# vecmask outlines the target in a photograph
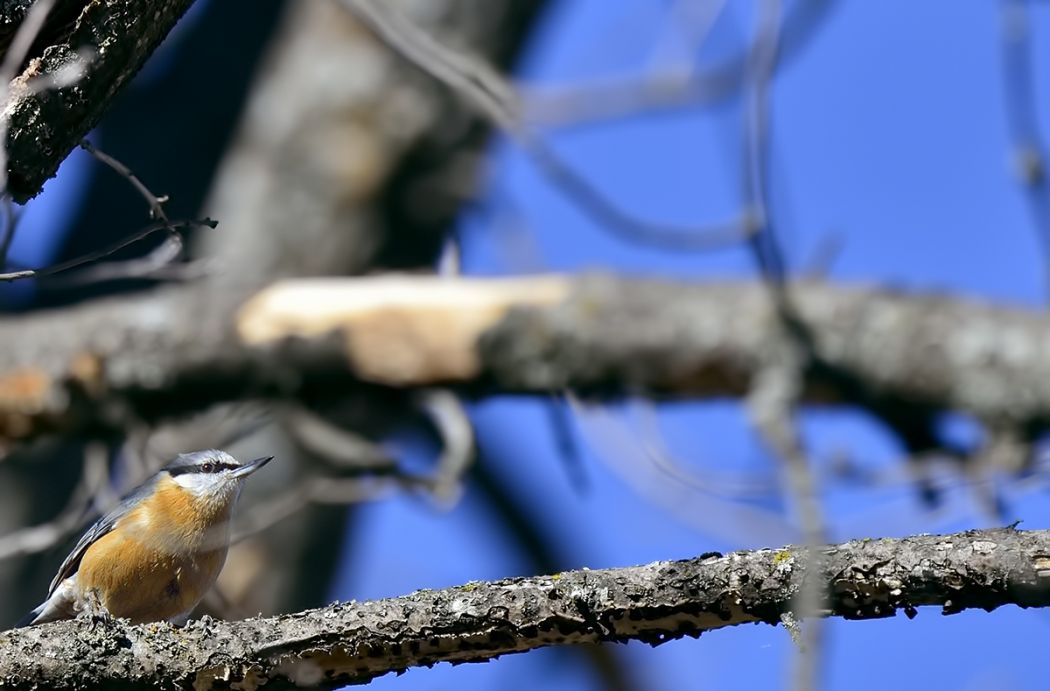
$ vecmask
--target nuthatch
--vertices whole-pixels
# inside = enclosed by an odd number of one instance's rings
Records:
[[[184,622],[216,580],[225,560],[230,538],[230,518],[244,479],[271,460],[272,456],[242,464],[224,451],[208,450],[182,454],[125,497],[116,508],[93,524],[66,558],[49,587],[48,598],[19,622],[18,627],[75,617],[81,610],[96,615],[107,614],[139,623],[164,620],[178,625]]]

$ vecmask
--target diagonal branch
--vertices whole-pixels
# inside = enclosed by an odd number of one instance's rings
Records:
[[[177,231],[195,227],[206,227],[213,228],[218,224],[214,220],[205,218],[200,220],[180,221],[172,222],[166,219],[150,224],[119,240],[105,247],[56,264],[38,269],[23,269],[0,273],[0,281],[6,282],[28,278],[53,276],[94,262],[109,256],[129,246],[139,242],[157,233],[164,231],[178,239],[176,250],[181,247],[181,238]],[[158,263],[147,258],[145,262],[151,264]],[[106,264],[94,268],[107,268]],[[171,260],[168,256],[164,261]]]
[[[1,117],[10,118],[7,136],[8,170],[8,190],[15,201],[24,202],[36,195],[46,180],[53,176],[67,155],[100,119],[114,97],[131,79],[192,4],[193,0],[154,0],[145,12],[140,2],[122,0],[70,2],[62,3],[56,27],[45,27],[44,35],[51,44],[30,55],[28,66],[11,84],[9,101],[4,105]],[[79,63],[84,50],[90,50],[94,57],[77,79],[70,82],[62,77],[71,63]],[[43,89],[33,88],[33,83],[54,83],[55,88]]]
[[[777,624],[809,577],[797,548],[758,550],[617,569],[572,571],[554,575],[471,583],[445,590],[423,591],[388,600],[339,604],[290,615],[230,622],[201,619],[180,630],[163,624],[134,627],[118,622],[93,627],[89,621],[62,622],[0,633],[0,684],[9,689],[111,687],[135,684],[198,689],[239,687],[327,687],[364,682],[387,673],[441,662],[475,662],[546,646],[639,640],[653,645],[743,623]],[[821,570],[814,575],[826,595],[824,615],[861,619],[889,617],[902,609],[910,619],[920,606],[938,606],[945,615],[973,608],[991,610],[1008,603],[1025,607],[1050,607],[1050,531],[1021,532],[1007,528],[950,535],[855,541],[822,548]]]

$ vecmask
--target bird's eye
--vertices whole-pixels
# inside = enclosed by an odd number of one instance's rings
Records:
[[[215,471],[215,464],[211,462],[208,462],[201,465],[202,472],[207,473],[211,473]]]

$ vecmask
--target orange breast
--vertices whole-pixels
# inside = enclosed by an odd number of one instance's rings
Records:
[[[112,616],[128,618],[136,623],[168,619],[186,614],[196,606],[213,584],[225,561],[230,507],[201,507],[189,494],[167,477],[153,496],[120,520],[111,532],[99,539],[86,550],[77,575],[77,582],[83,592],[93,591]]]

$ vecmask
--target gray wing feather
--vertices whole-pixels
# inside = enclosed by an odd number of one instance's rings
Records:
[[[97,520],[84,534],[62,564],[49,587],[48,598],[52,595],[60,583],[77,572],[81,561],[88,548],[99,539],[111,531],[120,518],[124,516],[142,499],[152,493],[156,479],[154,478],[133,490],[125,496],[115,508]]]

